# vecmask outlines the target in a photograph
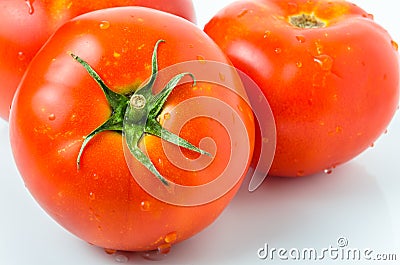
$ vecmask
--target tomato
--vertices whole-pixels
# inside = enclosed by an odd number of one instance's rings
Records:
[[[134,5],[153,8],[172,13],[185,18],[191,21],[195,21],[195,17],[193,5],[190,0],[176,0],[172,1],[156,0],[111,0],[63,1],[35,0],[37,1],[25,0],[18,1],[12,0],[2,0],[0,10],[0,16],[2,19],[2,25],[0,28],[0,80],[1,84],[0,93],[0,117],[4,119],[8,120],[10,107],[14,93],[29,63],[33,57],[54,31],[61,25],[70,19],[84,13],[91,11],[109,7]]]
[[[166,13],[139,7],[122,7],[85,13],[60,27],[33,59],[15,95],[10,117],[10,138],[15,161],[29,191],[50,216],[72,233],[89,243],[108,249],[139,251],[158,249],[162,251],[202,230],[216,219],[236,193],[248,169],[254,145],[254,122],[251,108],[245,99],[244,89],[236,72],[218,46],[200,29],[192,23]],[[242,168],[229,173],[238,180],[220,194],[201,185],[216,182],[231,161],[240,161]],[[207,82],[207,74],[218,77],[222,83]],[[230,66],[226,69],[214,68],[211,61]],[[235,80],[228,89],[223,83],[228,80]],[[148,190],[148,185],[157,187],[155,191]],[[212,194],[215,198],[197,198]],[[217,71],[207,71],[210,67]]]
[[[276,121],[277,133],[277,148],[269,175],[284,176],[302,176],[324,171],[331,172],[333,168],[352,159],[370,146],[386,129],[398,107],[399,95],[399,76],[398,45],[391,38],[388,32],[376,23],[372,16],[354,4],[344,1],[293,0],[295,1],[259,0],[257,1],[238,1],[226,7],[213,17],[205,27],[205,31],[225,52],[237,68],[245,72],[259,85],[269,102]]]

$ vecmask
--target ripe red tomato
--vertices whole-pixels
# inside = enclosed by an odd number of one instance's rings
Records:
[[[249,166],[254,144],[254,122],[251,108],[241,96],[244,90],[234,68],[213,68],[209,60],[229,65],[227,58],[214,42],[194,24],[163,12],[137,7],[123,7],[96,11],[82,15],[64,24],[49,40],[33,59],[16,93],[10,116],[10,137],[15,161],[28,189],[43,208],[60,224],[79,237],[95,245],[110,249],[137,251],[156,249],[164,250],[172,244],[183,240],[197,233],[214,221],[235,194]],[[226,169],[231,160],[241,161],[243,168],[232,174],[238,181],[220,194],[206,189],[203,195],[216,194],[213,199],[199,203],[195,190],[203,188],[203,184],[214,182]],[[167,133],[161,130],[160,124],[173,132],[178,131],[180,137],[196,146],[204,147],[211,157],[162,141],[156,136],[158,131],[164,138]],[[176,81],[182,80],[168,97],[160,96],[163,90],[157,84],[170,80]],[[196,75],[207,74],[218,76],[221,81],[235,80],[229,88]],[[145,189],[148,182],[160,188],[154,192],[167,191],[167,197],[160,198]],[[158,75],[157,79],[144,83],[153,73]],[[146,109],[154,103],[166,101],[155,108]],[[136,155],[144,159],[151,159],[142,163],[137,163]],[[181,158],[185,167],[175,163],[176,157]],[[191,69],[181,62],[188,62],[196,67]],[[90,134],[98,128],[106,128],[97,134]],[[180,193],[181,186],[193,188]],[[150,91],[154,80],[154,87],[155,98]],[[211,146],[202,140],[213,139]],[[148,118],[143,117],[143,111],[147,111]],[[195,73],[195,68],[204,69]],[[218,104],[225,108],[218,110]]]
[[[384,29],[374,22],[372,16],[354,4],[344,1],[295,0],[293,1],[260,0],[256,1],[238,1],[228,6],[221,11],[205,26],[205,30],[225,52],[237,68],[245,72],[260,86],[269,102],[275,117],[277,129],[277,147],[270,174],[280,176],[302,176],[324,171],[329,172],[333,168],[353,158],[371,145],[386,129],[398,106],[399,96],[399,77],[398,46]]]
[[[110,7],[123,6],[141,6],[153,8],[171,13],[185,18],[191,21],[195,21],[195,17],[193,5],[191,0],[176,0],[172,1],[156,0],[95,0],[77,1],[73,0],[69,1],[32,0],[1,0],[0,16],[2,19],[2,25],[0,29],[0,118],[8,120],[10,107],[14,93],[29,63],[33,57],[55,30],[65,22],[78,15],[91,11]]]

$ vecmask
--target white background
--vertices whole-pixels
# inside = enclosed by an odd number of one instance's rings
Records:
[[[336,261],[335,264],[397,264],[400,260],[400,164],[398,153],[400,149],[400,122],[398,112],[385,134],[377,141],[374,146],[352,161],[335,169],[331,175],[322,174],[298,179],[269,178],[259,190],[251,194],[243,188],[216,222],[196,236],[173,247],[170,253],[160,261],[147,261],[137,254],[118,253],[126,255],[129,264],[310,264],[310,261],[300,261],[260,260],[257,256],[257,250],[267,244],[272,248],[311,248],[322,249],[330,246],[337,247],[337,239],[344,236],[348,241],[348,247],[362,249],[369,248],[376,253],[397,254],[397,262],[367,261],[352,262]],[[117,259],[123,256],[107,255],[100,249],[89,245],[74,237],[49,218],[38,206],[25,188],[12,159],[8,135],[8,124],[0,120],[0,264],[8,265],[93,264],[118,264]],[[396,1],[390,0],[356,0],[352,1],[376,16],[375,20],[389,31],[394,39],[400,42],[399,22]],[[221,8],[232,0],[194,0],[198,18],[200,28]],[[334,261],[326,259],[311,264],[329,264]]]

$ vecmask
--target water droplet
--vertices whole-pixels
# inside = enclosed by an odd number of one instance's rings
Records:
[[[301,68],[303,66],[302,62],[298,61],[300,62],[296,62],[296,66],[299,68]]]
[[[116,262],[121,263],[127,263],[129,259],[127,256],[120,254],[117,255],[116,254],[114,258]]]
[[[170,244],[174,243],[177,239],[177,232],[172,232],[168,234],[167,234],[164,239],[165,242],[169,244]]]
[[[94,180],[98,180],[99,178],[99,177],[95,172],[93,175]]]
[[[18,60],[22,61],[26,59],[26,56],[24,52],[20,51],[19,51],[17,55],[18,59]]]
[[[248,13],[248,9],[244,9],[240,11],[240,13],[236,16],[239,18],[240,18],[247,14]]]
[[[159,261],[163,260],[166,256],[166,254],[163,254],[161,253],[157,250],[154,250],[150,251],[142,252],[141,255],[144,259],[152,261]]]
[[[343,132],[343,127],[339,126],[336,126],[334,130],[329,131],[329,133],[327,133],[331,136],[334,136],[335,135]]]
[[[114,52],[113,54],[114,58],[118,58],[122,55],[121,54],[115,51]]]
[[[330,71],[332,69],[333,65],[333,58],[328,55],[323,54],[314,57],[314,61],[320,65],[322,70],[325,71]]]
[[[205,58],[204,56],[199,55],[197,56],[196,57],[196,58],[199,62],[203,64],[206,63]]]
[[[171,114],[167,112],[167,113],[164,114],[164,120],[167,120],[171,118]]]
[[[109,28],[110,26],[110,22],[108,21],[101,21],[99,25],[100,29],[104,30]]]
[[[392,40],[391,39],[391,43],[395,50],[398,51],[398,43],[396,41]]]
[[[280,48],[275,48],[274,52],[275,50],[275,54],[276,52],[278,54],[282,52],[282,49]]]
[[[296,175],[297,177],[301,177],[305,175],[305,172],[302,170],[298,170],[300,171],[297,171]]]
[[[49,114],[48,118],[50,121],[54,121],[56,118],[55,114],[53,113],[51,114]]]
[[[149,211],[151,206],[151,203],[148,201],[142,201],[140,205],[142,211]]]
[[[324,173],[329,175],[330,174],[334,173],[333,172],[333,168],[328,168],[324,170]]]
[[[163,244],[159,246],[158,245],[157,251],[161,254],[168,254],[170,252],[171,248],[171,244],[170,243],[166,243],[164,244]]]
[[[34,12],[33,1],[34,0],[25,0],[25,2],[28,7],[28,11],[31,16]]]
[[[305,37],[301,35],[297,35],[296,38],[298,42],[303,43],[306,41]]]
[[[116,253],[117,251],[113,249],[111,249],[105,248],[104,250],[106,254],[107,254],[111,255]]]
[[[367,14],[362,14],[362,17],[367,18],[373,20],[374,20],[374,15],[369,13]]]
[[[90,200],[95,200],[96,197],[94,193],[92,192],[90,192],[89,195]]]
[[[270,37],[272,33],[270,33],[272,32],[268,30],[264,32],[264,36],[263,36],[265,39]]]

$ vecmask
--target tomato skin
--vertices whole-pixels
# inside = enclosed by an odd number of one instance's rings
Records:
[[[289,1],[261,0],[257,1],[238,1],[220,11],[205,27],[205,31],[225,52],[237,68],[245,72],[259,85],[269,102],[275,117],[277,129],[277,147],[270,174],[278,176],[304,176],[331,169],[352,159],[370,146],[386,129],[398,106],[399,98],[399,66],[397,46],[386,31],[374,22],[369,14],[354,4],[343,1],[311,1],[301,0]],[[324,28],[300,28],[289,23],[291,15],[312,14],[326,24]]]
[[[79,171],[76,161],[83,138],[105,121],[110,116],[110,108],[100,88],[81,66],[71,58],[70,51],[85,59],[117,93],[121,93],[127,85],[143,83],[151,74],[151,57],[154,45],[160,38],[166,41],[160,45],[158,56],[159,70],[184,61],[203,59],[229,63],[225,55],[212,40],[192,23],[168,14],[143,8],[128,7],[103,10],[82,15],[63,25],[50,39],[32,61],[15,96],[10,117],[10,137],[15,161],[28,189],[41,206],[60,224],[75,235],[95,245],[111,249],[135,251],[149,250],[179,242],[199,232],[215,220],[235,194],[240,185],[240,181],[222,197],[206,204],[188,207],[169,204],[158,200],[144,191],[133,178],[125,160],[121,134],[116,132],[102,132],[91,140],[84,151]],[[155,165],[164,164],[159,169],[164,176],[171,179],[182,176],[179,181],[194,186],[190,177],[194,175],[216,177],[216,170],[223,170],[228,154],[222,151],[231,147],[226,138],[227,131],[208,118],[199,118],[183,128],[181,133],[189,141],[197,144],[200,139],[211,137],[219,148],[212,166],[200,172],[189,172],[170,165],[162,150],[159,138],[145,135],[142,142]],[[207,89],[198,84],[199,89],[193,89],[190,84],[178,88],[167,100],[166,111],[188,98],[200,96],[210,96],[221,100],[233,107],[242,109],[241,117],[249,132],[250,150],[254,145],[254,123],[251,110],[244,100],[232,91],[215,85]]]
[[[105,8],[121,6],[140,6],[152,8],[178,15],[191,21],[195,22],[195,15],[192,0],[176,0],[172,1],[156,0],[128,0],[94,1],[90,0],[86,1],[60,1],[40,0],[32,1],[31,6],[31,12],[28,5],[29,1],[23,1],[5,0],[1,2],[0,17],[2,17],[2,26],[0,29],[0,77],[1,84],[0,91],[0,117],[8,121],[11,102],[16,89],[29,63],[37,52],[56,29],[64,23],[74,17],[88,12]]]

